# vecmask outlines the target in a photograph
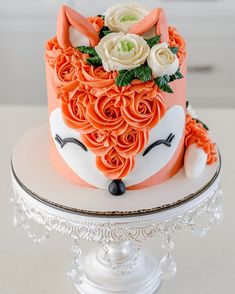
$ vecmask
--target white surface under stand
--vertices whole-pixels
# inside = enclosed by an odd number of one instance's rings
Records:
[[[215,223],[221,219],[220,161],[212,167],[207,168],[200,180],[188,182],[181,171],[168,183],[141,191],[130,191],[123,197],[113,198],[103,191],[92,189],[79,189],[56,174],[47,157],[46,149],[47,139],[44,128],[40,127],[29,132],[19,141],[14,150],[12,158],[12,177],[14,193],[16,197],[14,203],[17,212],[16,221],[20,222],[34,241],[40,242],[46,239],[47,233],[40,239],[36,239],[26,220],[34,220],[42,225],[48,231],[56,231],[71,236],[74,240],[73,252],[74,256],[74,261],[68,273],[79,293],[100,294],[122,293],[131,294],[154,294],[159,287],[162,278],[169,278],[175,274],[176,268],[171,252],[175,245],[169,237],[175,232],[187,226],[203,234]],[[163,244],[165,255],[159,264],[152,254],[142,247],[142,242],[148,238],[153,238],[166,235],[166,240]],[[96,242],[97,246],[85,255],[81,253],[79,246],[79,239]],[[208,222],[200,229],[197,220],[206,216]],[[132,197],[137,200],[132,202]],[[146,197],[140,197],[144,193]]]

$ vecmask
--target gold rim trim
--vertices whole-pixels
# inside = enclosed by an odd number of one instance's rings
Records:
[[[23,184],[21,180],[17,176],[13,166],[13,162],[11,160],[11,170],[13,175],[15,179],[22,189],[32,197],[42,203],[63,211],[75,214],[79,214],[85,216],[108,217],[108,216],[113,217],[127,217],[145,215],[151,214],[164,211],[170,209],[180,206],[200,196],[204,192],[215,182],[219,175],[221,170],[221,156],[219,150],[218,152],[219,156],[219,160],[217,169],[214,175],[209,182],[196,192],[188,195],[181,199],[171,203],[165,204],[164,205],[152,208],[129,211],[95,211],[79,209],[74,208],[65,206],[54,202],[49,200],[44,197],[39,195],[31,190]]]

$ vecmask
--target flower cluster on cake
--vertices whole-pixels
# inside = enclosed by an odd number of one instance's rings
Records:
[[[193,116],[187,108],[185,88],[186,88],[186,49],[185,42],[175,28],[169,26],[164,12],[160,7],[150,11],[136,2],[127,4],[118,4],[108,8],[104,14],[91,17],[85,17],[67,6],[62,6],[59,12],[57,23],[57,36],[47,42],[45,58],[46,62],[48,97],[52,143],[52,158],[58,170],[70,180],[81,185],[109,190],[112,195],[121,195],[128,189],[140,189],[159,184],[175,175],[184,166],[186,176],[191,179],[200,176],[207,164],[213,164],[217,158],[215,145],[210,139],[206,125]]]

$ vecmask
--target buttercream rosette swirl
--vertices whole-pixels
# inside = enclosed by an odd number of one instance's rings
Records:
[[[93,126],[91,124],[87,119],[87,108],[85,102],[84,104],[84,100],[88,99],[90,102],[94,97],[87,93],[87,96],[82,94],[78,92],[75,96],[66,103],[62,102],[61,110],[64,121],[68,127],[75,129],[80,132],[83,133],[89,133],[95,130]]]
[[[161,95],[158,91],[156,85],[153,84],[151,89],[147,88],[140,92],[136,92],[135,95],[130,96],[130,102],[127,106],[122,108],[122,113],[124,118],[128,123],[128,124],[137,129],[146,129],[148,130],[154,127],[165,113],[165,104],[163,99]]]
[[[186,44],[184,40],[178,32],[175,27],[169,27],[168,31],[169,33],[169,43],[170,47],[177,47],[178,49],[177,56],[179,60],[179,62],[180,66],[183,62],[186,56]]]
[[[207,131],[203,126],[202,123],[198,122],[194,119],[193,119],[191,115],[187,114],[186,121],[185,142],[185,146],[188,147],[193,144],[197,144],[195,145],[199,148],[202,148],[207,155],[207,164],[210,165],[217,161],[217,155],[216,146],[212,141]]]
[[[93,17],[88,17],[88,20],[93,26],[96,31],[96,32],[100,32],[101,29],[104,25],[104,20],[101,18],[103,17],[97,16]]]
[[[123,178],[130,173],[133,168],[134,168],[135,160],[133,156],[126,158],[122,157],[113,147],[110,151],[103,156],[97,156],[96,159],[96,164],[98,168],[107,178],[112,179],[121,179]]]

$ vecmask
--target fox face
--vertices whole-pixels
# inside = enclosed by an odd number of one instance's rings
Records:
[[[164,169],[168,167],[169,162],[177,155],[184,134],[185,118],[185,112],[182,106],[176,105],[170,108],[156,126],[150,130],[148,139],[142,151],[135,156],[135,164],[133,168],[122,180],[127,188],[136,186],[137,187],[160,172],[164,173]],[[51,134],[55,144],[56,148],[60,155],[69,167],[77,176],[90,185],[98,188],[105,189],[109,186],[110,180],[97,166],[97,157],[83,142],[81,133],[68,127],[63,120],[62,113],[60,108],[57,108],[51,112],[50,117]]]

